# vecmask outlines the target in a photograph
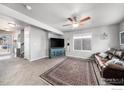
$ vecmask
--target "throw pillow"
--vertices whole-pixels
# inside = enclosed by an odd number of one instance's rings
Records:
[[[102,58],[106,58],[108,55],[106,53],[102,52],[98,55],[102,57]]]
[[[115,64],[116,61],[119,61],[119,59],[114,58],[110,60],[105,63],[105,65],[114,64]]]
[[[105,65],[116,64],[121,65],[119,66],[124,66],[124,61],[118,60],[120,59],[113,58],[113,59],[106,62]]]
[[[113,55],[108,53],[108,59],[112,59],[113,57]]]
[[[121,58],[122,54],[122,51],[118,51],[120,50],[116,51],[115,55],[120,58]]]
[[[124,66],[124,62],[119,60],[120,61],[116,61],[115,64],[117,64],[121,66]]]

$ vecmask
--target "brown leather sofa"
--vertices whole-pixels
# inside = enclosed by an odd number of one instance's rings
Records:
[[[106,63],[107,61],[112,59],[114,57],[120,59],[118,60],[123,60],[124,62],[124,51],[122,50],[110,49],[112,50],[106,51],[107,55],[107,57],[105,58],[101,58],[103,57],[99,56],[99,53],[95,54],[95,61],[99,69],[100,73],[103,78],[111,79],[115,79],[124,78],[124,66],[122,66],[118,64],[114,64],[106,65]]]

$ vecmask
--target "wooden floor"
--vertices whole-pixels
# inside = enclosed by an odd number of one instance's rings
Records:
[[[13,58],[5,60],[0,60],[0,85],[51,85],[45,81],[38,76],[40,75],[57,64],[58,64],[67,58],[65,57],[60,57],[58,58],[49,59],[47,58],[43,59],[32,62],[30,62],[24,59],[20,58]]]

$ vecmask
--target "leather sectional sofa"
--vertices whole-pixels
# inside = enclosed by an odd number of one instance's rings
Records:
[[[116,64],[111,64],[107,65],[107,63],[108,61],[113,59],[114,58],[115,58],[121,61],[122,62],[124,62],[124,51],[122,50],[111,49],[111,50],[104,52],[108,55],[106,57],[102,57],[101,58],[100,53],[95,54],[95,61],[99,69],[100,73],[103,78],[110,79],[119,79],[122,78],[120,79],[124,78],[124,65]]]

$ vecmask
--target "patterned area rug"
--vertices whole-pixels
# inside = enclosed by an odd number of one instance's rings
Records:
[[[98,85],[97,81],[93,68],[91,61],[84,59],[68,58],[59,64],[55,66],[51,69],[40,75],[40,77],[48,82],[53,85]]]

